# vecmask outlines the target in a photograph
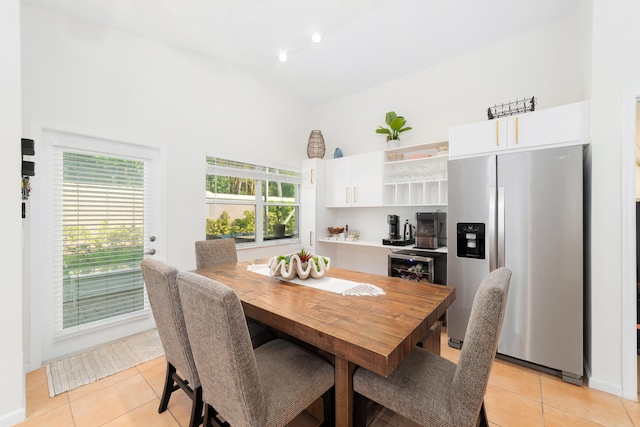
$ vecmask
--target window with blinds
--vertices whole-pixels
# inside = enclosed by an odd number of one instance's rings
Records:
[[[207,211],[206,228],[207,239],[215,238],[234,237],[237,242],[260,242],[271,240],[292,238],[299,236],[299,190],[301,179],[299,172],[291,170],[241,162],[215,157],[207,156],[206,194]]]
[[[148,308],[140,266],[144,251],[145,212],[146,194],[145,164],[141,161],[79,152],[58,148],[54,153],[54,265],[54,298],[56,323],[60,325],[62,331],[83,325],[100,324],[124,316],[128,316]]]

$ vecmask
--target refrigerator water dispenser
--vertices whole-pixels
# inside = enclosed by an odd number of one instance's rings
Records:
[[[457,223],[457,257],[470,258],[485,259],[485,223]]]

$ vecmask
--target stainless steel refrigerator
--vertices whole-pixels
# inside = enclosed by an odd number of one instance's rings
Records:
[[[565,147],[452,160],[448,164],[448,284],[456,287],[456,302],[448,309],[447,326],[450,346],[459,348],[463,343],[471,308],[476,291],[483,278],[496,267],[504,266],[513,271],[504,323],[498,348],[499,354],[561,372],[565,381],[582,385],[583,371],[583,146]]]

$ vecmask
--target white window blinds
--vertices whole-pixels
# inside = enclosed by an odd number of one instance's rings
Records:
[[[56,147],[54,154],[54,278],[54,307],[56,330],[60,332],[83,325],[96,326],[133,315],[148,308],[140,267],[143,258],[145,222],[149,220],[145,207],[147,200],[145,164],[141,161],[83,152]]]
[[[269,181],[276,181],[294,183],[299,184],[301,180],[301,176],[300,172],[280,168],[257,165],[220,158],[207,156],[207,174],[260,180]]]

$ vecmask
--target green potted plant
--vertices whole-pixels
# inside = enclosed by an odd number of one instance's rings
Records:
[[[397,145],[397,141],[399,141],[399,137],[400,133],[413,129],[411,127],[405,126],[406,122],[405,118],[403,116],[399,116],[393,111],[390,112],[386,113],[385,121],[389,128],[384,127],[380,126],[376,129],[376,133],[386,135],[386,138],[390,145]]]

